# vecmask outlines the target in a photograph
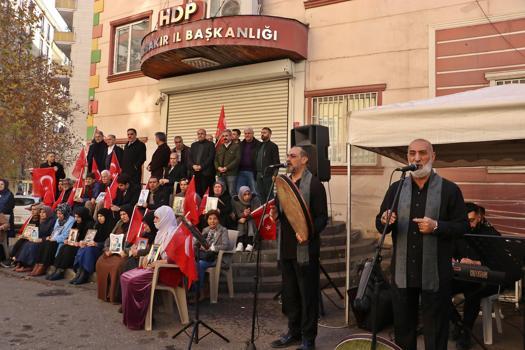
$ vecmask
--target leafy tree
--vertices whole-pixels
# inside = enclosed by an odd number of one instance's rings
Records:
[[[61,82],[60,78],[68,74],[68,69],[55,61],[39,54],[33,44],[33,39],[41,22],[41,17],[33,5],[26,1],[22,1],[0,0],[0,167],[0,177],[16,178],[27,177],[27,169],[38,166],[44,159],[47,152],[53,151],[60,157],[62,162],[69,164],[81,145],[72,130],[73,112],[79,108],[72,102],[69,91]]]

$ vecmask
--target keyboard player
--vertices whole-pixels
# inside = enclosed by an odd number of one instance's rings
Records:
[[[471,332],[480,310],[480,303],[482,298],[498,293],[498,286],[487,284],[454,280],[452,290],[454,295],[460,293],[464,294],[465,300],[463,308],[463,324]],[[482,216],[483,208],[471,202],[465,203],[467,209],[469,224],[469,234],[484,235],[495,235],[500,236],[499,232],[486,221]],[[455,241],[454,252],[454,259],[461,264],[483,265],[483,258],[474,247],[469,246],[465,238],[460,238]],[[472,343],[470,333],[457,329],[453,329],[453,337],[456,342],[456,348],[459,350],[466,350],[470,348]]]

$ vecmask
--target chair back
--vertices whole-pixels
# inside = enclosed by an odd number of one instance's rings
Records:
[[[235,249],[236,243],[238,237],[239,231],[235,230],[228,230],[229,245],[228,250],[228,251],[232,251]]]

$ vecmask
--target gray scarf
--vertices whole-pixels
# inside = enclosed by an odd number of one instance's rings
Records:
[[[310,204],[310,189],[312,177],[312,173],[306,168],[303,172],[300,182],[299,190],[306,204],[306,207],[309,208]],[[309,244],[297,244],[297,261],[299,265],[304,265],[309,263]],[[277,224],[277,260],[280,260],[281,246],[282,239],[281,230],[281,226]],[[283,214],[281,208],[281,216]]]
[[[404,180],[401,190],[398,207],[398,215],[395,262],[395,283],[400,288],[407,288],[406,274],[407,258],[408,231],[411,218],[410,214],[412,191],[412,179],[409,177]],[[424,234],[423,239],[422,266],[422,289],[429,291],[437,291],[439,287],[439,279],[437,261],[438,256],[437,247],[437,237],[432,234]],[[429,179],[428,190],[425,207],[425,216],[438,221],[441,203],[442,179],[438,174],[432,172]]]

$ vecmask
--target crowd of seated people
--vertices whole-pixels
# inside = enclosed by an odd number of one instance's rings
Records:
[[[34,277],[42,276],[51,281],[65,279],[70,268],[76,273],[69,283],[75,286],[88,283],[96,271],[97,297],[102,301],[120,304],[126,326],[133,330],[143,328],[149,301],[153,264],[141,265],[153,245],[160,246],[158,261],[172,263],[164,251],[180,222],[172,209],[175,197],[186,197],[190,181],[194,181],[196,190],[195,199],[200,215],[197,226],[202,232],[207,244],[196,250],[196,267],[200,280],[197,284],[205,288],[204,278],[206,269],[216,264],[218,251],[229,247],[228,229],[239,230],[239,241],[234,243],[238,251],[251,251],[256,227],[250,213],[262,204],[257,194],[268,190],[256,188],[256,178],[260,169],[278,161],[278,148],[270,140],[271,130],[264,127],[262,142],[255,139],[253,129],[246,127],[244,140],[239,140],[240,130],[224,130],[217,145],[207,139],[205,129],[197,130],[197,140],[188,148],[179,135],[174,138],[175,148],[169,149],[165,133],[155,133],[155,139],[158,146],[148,166],[151,175],[144,187],[140,182],[145,155],[145,144],[137,138],[136,130],[128,129],[128,141],[123,150],[118,146],[114,135],[105,136],[98,130],[88,150],[87,169],[80,197],[75,191],[77,180],[73,181],[62,171],[55,173],[56,183],[55,202],[50,205],[39,203],[32,205],[30,217],[19,230],[16,241],[2,265]],[[178,270],[160,269],[159,279],[164,285],[179,286],[183,277]],[[127,240],[135,211],[141,213],[142,223],[138,240]],[[53,153],[49,153],[41,167],[63,168]],[[109,195],[114,180],[119,186],[109,205],[101,194]],[[112,238],[119,235],[123,236],[121,250],[112,250]],[[3,217],[0,209],[0,232],[13,228],[12,223],[2,221]],[[9,184],[6,180],[0,180],[0,193],[7,193]],[[121,173],[116,176],[112,167],[116,159],[120,163]],[[149,189],[147,197],[138,205],[141,189]],[[216,198],[216,206],[205,206],[206,198]],[[1,204],[6,208],[3,212],[11,210],[6,199]],[[208,292],[200,294],[206,298]]]

